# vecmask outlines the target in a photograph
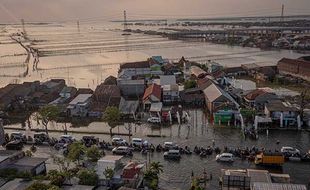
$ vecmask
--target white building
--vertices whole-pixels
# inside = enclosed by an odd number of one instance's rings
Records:
[[[87,116],[90,102],[92,94],[80,94],[70,102],[67,108],[67,110],[70,116],[75,117],[83,117]]]

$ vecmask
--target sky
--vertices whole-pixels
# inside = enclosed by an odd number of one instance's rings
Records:
[[[197,18],[220,17],[253,16],[265,16],[280,15],[282,3],[285,5],[285,15],[298,14],[310,14],[310,0],[0,0],[0,23],[15,22],[19,22],[22,18],[28,22],[70,21],[71,20],[94,20],[98,19],[107,20],[113,20],[122,19],[124,10],[126,10],[128,19],[173,18]]]

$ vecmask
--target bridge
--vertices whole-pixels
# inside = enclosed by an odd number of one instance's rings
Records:
[[[310,36],[310,27],[255,27],[251,28],[236,28],[230,29],[208,30],[183,30],[172,32],[166,35],[168,36],[168,37],[173,39],[186,38],[200,38],[208,36],[218,35],[222,35],[228,37],[232,37],[253,36],[257,36],[274,37],[279,37],[283,35],[284,34],[309,34]]]

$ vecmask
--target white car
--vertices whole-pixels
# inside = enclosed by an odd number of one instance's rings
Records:
[[[122,145],[126,145],[127,144],[126,140],[123,139],[118,137],[116,137],[112,139],[112,145],[121,146]]]
[[[73,142],[75,140],[74,137],[73,137],[70,135],[61,135],[60,137],[60,141],[65,141],[63,142],[69,143]]]
[[[147,119],[147,122],[152,123],[160,123],[160,121],[161,123],[160,118],[156,117],[151,117]]]
[[[132,155],[132,152],[130,148],[126,146],[120,146],[115,148],[112,150],[113,155],[114,154],[119,155]]]
[[[140,138],[133,138],[132,141],[132,145],[135,146],[139,146],[137,147],[144,146],[148,146],[148,141],[144,140]]]
[[[281,149],[281,153],[284,154],[300,154],[300,151],[298,149],[291,147],[282,147]]]
[[[223,154],[218,154],[216,157],[216,161],[227,162],[233,162],[234,160],[233,155],[230,153],[221,153]]]

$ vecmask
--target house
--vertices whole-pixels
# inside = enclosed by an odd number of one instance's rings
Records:
[[[162,90],[160,86],[156,84],[151,84],[145,91],[143,97],[143,105],[144,109],[150,109],[152,103],[154,103],[161,102]]]
[[[265,81],[271,81],[275,78],[276,72],[276,68],[272,67],[261,67],[257,69],[255,74],[255,78],[256,80]]]
[[[130,161],[125,167],[124,167],[122,172],[121,177],[124,182],[126,187],[134,188],[136,189],[139,183],[143,178],[144,171],[145,165],[146,164],[142,164],[135,162]]]
[[[119,105],[120,114],[121,113],[123,117],[127,117],[131,118],[136,119],[136,114],[138,110],[139,106],[139,100],[127,100],[123,98],[122,97]]]
[[[172,63],[168,63],[163,66],[164,74],[167,75],[174,75],[176,73],[180,72],[180,68],[176,65]]]
[[[163,85],[162,87],[163,97],[162,95],[163,99],[163,102],[166,103],[178,102],[179,100],[179,86],[176,84],[172,85]]]
[[[284,58],[280,60],[277,65],[278,71],[280,74],[285,75],[289,75],[295,77],[301,78],[305,80],[310,81],[310,61],[305,60],[301,59],[292,59]]]
[[[95,117],[100,118],[108,106],[119,107],[119,106],[121,99],[121,93],[119,87],[115,85],[107,85],[104,83],[102,83],[98,86],[97,86],[95,90],[91,100],[90,107],[89,116],[91,117]]]
[[[177,84],[176,81],[176,77],[173,75],[161,75],[159,79],[160,80],[156,80],[155,78],[155,83],[156,83],[161,86],[168,85],[173,85]]]
[[[117,85],[117,78],[113,76],[110,76],[106,78],[103,83],[106,85]]]
[[[218,71],[222,71],[224,69],[222,65],[216,62],[209,60],[206,65],[207,65],[208,71],[208,73],[212,74],[218,72]]]
[[[63,88],[64,88],[66,84],[64,79],[51,79],[51,80],[41,83],[40,87],[40,91],[44,92],[45,93],[53,93],[57,92],[57,94],[59,94]]]
[[[210,113],[216,112],[221,109],[225,108],[226,109],[237,109],[239,108],[239,104],[226,92],[213,82],[208,86],[208,87],[203,90],[205,97],[206,106]]]
[[[203,106],[205,102],[205,97],[203,91],[202,92],[201,88],[197,87],[198,88],[185,89],[185,90],[180,92],[180,98],[181,102],[183,105],[196,106]]]
[[[142,61],[140,62],[135,62],[125,63],[120,65],[120,69],[119,71],[118,78],[127,79],[132,79],[133,76],[142,75],[149,75],[151,74],[151,70],[149,61]]]
[[[295,106],[294,106],[287,102],[283,102],[279,100],[276,100],[272,101],[268,102],[270,103],[266,103],[265,107],[264,112],[266,116],[271,118],[273,120],[271,121],[279,122],[281,127],[286,126],[284,127],[291,126],[297,126],[297,118],[299,114],[299,109]]]
[[[222,70],[225,72],[226,76],[239,76],[246,75],[247,73],[244,68],[243,69],[240,65],[239,67],[227,67]]]
[[[276,100],[280,98],[275,94],[271,92],[269,92],[265,89],[255,89],[255,90],[248,92],[244,97],[245,102],[247,106],[254,108],[254,107],[258,110],[263,110],[265,105],[268,101]]]
[[[191,78],[192,78],[196,80],[204,78],[207,74],[208,73],[199,67],[197,66],[191,66],[190,69]]]
[[[65,86],[61,91],[59,94],[60,97],[66,99],[70,99],[68,98],[74,97],[77,91],[78,90],[74,87],[69,87]]]
[[[36,82],[25,82],[22,84],[9,84],[6,86],[2,88],[0,88],[0,110],[5,110],[9,108],[13,110],[19,109],[23,109],[25,107],[25,103],[30,102],[32,102],[33,96],[32,98],[32,94],[36,92],[40,85],[38,81],[34,81]]]
[[[131,80],[118,79],[117,81],[117,85],[120,89],[121,93],[121,95],[127,98],[135,98],[137,99],[143,96],[145,89],[145,82],[143,79]]]
[[[23,151],[4,150],[0,150],[0,169],[4,169],[9,168],[16,169],[20,172],[28,172],[33,175],[38,175],[45,174],[46,172],[46,167],[45,163],[47,159],[48,158],[31,157],[27,157]]]
[[[79,95],[71,101],[67,107],[67,112],[69,116],[74,117],[84,117],[88,116],[89,108],[89,107],[91,100],[92,94],[81,94]]]

